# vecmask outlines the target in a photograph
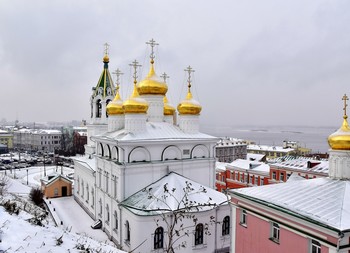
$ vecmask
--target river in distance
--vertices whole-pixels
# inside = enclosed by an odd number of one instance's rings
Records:
[[[312,149],[312,153],[328,153],[329,147],[327,140],[328,136],[336,131],[338,127],[320,127],[298,126],[263,126],[259,127],[255,126],[235,126],[225,127],[203,126],[201,129],[202,132],[219,137],[229,137],[241,139],[256,142],[254,143],[262,145],[283,146],[283,140],[295,141],[298,142],[300,146]]]

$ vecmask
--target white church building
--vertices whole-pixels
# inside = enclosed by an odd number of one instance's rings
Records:
[[[103,59],[104,69],[91,97],[91,120],[88,126],[88,142],[85,148],[86,156],[75,159],[75,176],[74,198],[96,222],[115,244],[126,251],[143,252],[230,252],[231,219],[227,196],[215,190],[215,146],[219,138],[199,132],[199,118],[202,107],[193,97],[191,91],[191,77],[192,69],[188,66],[188,92],[186,98],[180,102],[176,109],[169,104],[166,95],[168,89],[166,81],[156,75],[154,67],[154,47],[156,43],[152,40],[146,44],[151,45],[150,70],[147,76],[141,81],[137,82],[137,72],[138,64],[135,60],[132,65],[134,69],[134,90],[127,100],[122,101],[119,92],[119,78],[120,72],[116,70],[117,80],[115,88],[108,69],[109,58],[107,48]]]

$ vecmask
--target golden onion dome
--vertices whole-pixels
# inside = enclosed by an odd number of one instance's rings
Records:
[[[343,111],[344,109],[343,123],[341,127],[334,133],[329,136],[328,139],[329,146],[334,150],[350,150],[350,129],[347,120],[348,117],[346,113],[347,102],[348,98],[346,94],[341,98],[344,102],[344,106]]]
[[[347,121],[347,117],[345,114],[342,126],[334,133],[329,136],[328,139],[329,146],[334,150],[350,150],[350,129]]]
[[[137,88],[139,95],[165,95],[168,89],[168,87],[164,81],[156,75],[154,68],[154,63],[152,59],[150,70],[146,78],[140,82],[137,86]]]
[[[124,100],[123,107],[125,114],[130,113],[135,113],[139,114],[143,113],[147,113],[148,108],[148,104],[146,100],[145,100],[140,97],[139,96],[136,86],[136,80],[134,83],[134,87],[133,92],[129,99],[125,101]]]
[[[119,91],[117,91],[115,98],[109,103],[108,104],[106,108],[107,113],[109,116],[112,115],[120,115],[124,114],[123,103],[120,96]]]
[[[178,109],[180,115],[199,115],[199,112],[200,114],[202,108],[198,101],[197,101],[194,99],[193,99],[191,91],[189,90],[187,94],[186,99],[181,102],[180,103],[177,108],[177,111]]]
[[[109,56],[106,54],[103,58],[103,62],[105,63],[109,63]]]
[[[170,115],[174,115],[175,111],[175,108],[169,104],[168,100],[166,96],[165,95],[163,99],[164,105],[164,111],[163,109],[164,115],[168,116]]]

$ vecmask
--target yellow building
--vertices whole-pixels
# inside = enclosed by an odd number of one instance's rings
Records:
[[[6,145],[8,149],[13,149],[13,134],[9,132],[4,130],[0,130],[0,144],[2,144]]]
[[[49,175],[41,180],[41,188],[43,193],[46,198],[53,198],[58,197],[71,196],[72,194],[72,182],[70,179],[63,175],[57,174],[51,174],[53,175]]]

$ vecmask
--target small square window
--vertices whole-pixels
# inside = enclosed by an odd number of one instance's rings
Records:
[[[271,225],[271,234],[270,239],[275,242],[278,243],[279,243],[280,237],[280,228],[278,224],[274,222],[272,222]]]
[[[247,226],[247,214],[246,210],[241,210],[240,221],[240,225]]]

